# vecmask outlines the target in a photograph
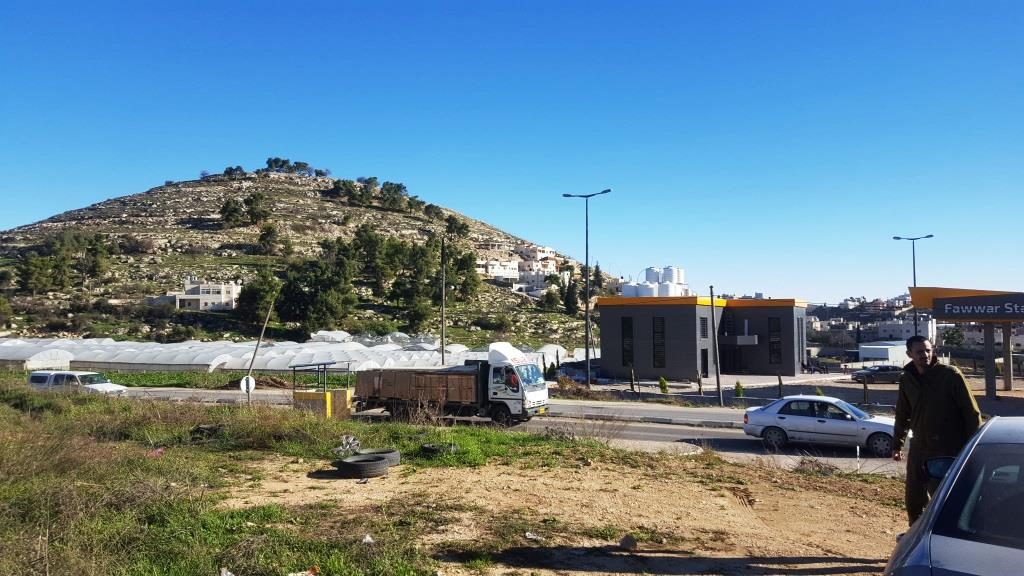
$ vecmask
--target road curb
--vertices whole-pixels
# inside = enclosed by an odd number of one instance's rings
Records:
[[[565,418],[612,421],[638,422],[696,427],[719,428],[742,429],[743,425],[741,422],[716,420],[638,416],[616,415],[597,413],[560,412],[548,410],[547,416]]]

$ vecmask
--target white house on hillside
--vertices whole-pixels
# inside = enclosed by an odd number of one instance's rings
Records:
[[[154,298],[155,302],[164,303],[173,303],[174,307],[178,309],[198,311],[226,310],[234,309],[242,288],[241,282],[237,284],[233,281],[226,283],[207,283],[194,276],[190,276],[184,280],[184,291],[168,291],[165,296]]]
[[[481,260],[476,262],[476,271],[481,275],[488,278],[516,281],[519,279],[520,275],[519,267],[516,261],[511,260],[505,261],[494,260],[484,261]]]

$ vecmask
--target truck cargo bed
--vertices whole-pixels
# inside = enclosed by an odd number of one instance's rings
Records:
[[[381,400],[400,400],[410,402],[437,404],[456,404],[477,405],[484,399],[479,384],[478,370],[474,367],[455,367],[437,370],[411,369],[384,369],[363,371],[358,373],[356,385],[356,395],[364,401]]]

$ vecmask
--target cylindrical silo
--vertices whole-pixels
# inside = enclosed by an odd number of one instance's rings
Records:
[[[672,296],[671,291],[673,284],[667,282],[662,282],[658,284],[658,297],[665,297]]]
[[[637,296],[642,297],[652,297],[657,295],[657,285],[649,282],[645,282],[638,285],[637,290]]]
[[[668,266],[663,269],[662,276],[662,282],[669,282],[675,284],[685,284],[685,269],[673,266]]]
[[[648,267],[645,271],[645,279],[647,283],[656,284],[662,281],[661,274],[661,269],[654,267]]]
[[[635,283],[627,283],[622,286],[621,296],[626,297],[636,297],[637,293],[638,285]]]

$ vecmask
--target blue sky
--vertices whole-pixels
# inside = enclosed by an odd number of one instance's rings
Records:
[[[1024,4],[1017,2],[726,1],[310,2],[6,2],[0,25],[0,195],[0,230],[30,223],[57,213],[237,164],[253,170],[273,155],[331,169],[335,177],[372,176],[405,183],[411,193],[583,260],[583,203],[560,195],[615,190],[590,202],[590,257],[606,271],[634,279],[646,266],[682,266],[697,292],[754,293],[832,302],[847,296],[893,296],[912,282],[910,245],[891,236],[936,235],[918,244],[918,282],[924,285],[1024,290],[1020,228],[1024,204]]]

